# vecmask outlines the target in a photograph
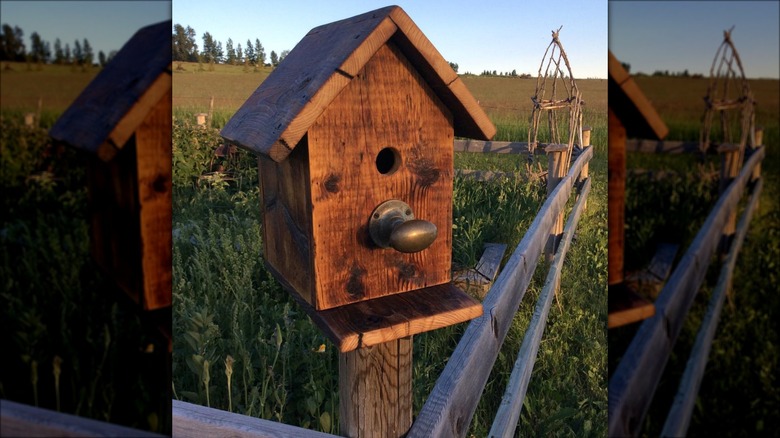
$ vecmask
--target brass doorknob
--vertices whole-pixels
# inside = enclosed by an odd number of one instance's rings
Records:
[[[419,252],[430,246],[435,240],[437,236],[437,227],[431,222],[415,218],[410,206],[402,201],[398,200],[391,200],[383,203],[373,211],[369,224],[369,233],[374,243],[381,248],[392,248],[400,252],[407,253]]]

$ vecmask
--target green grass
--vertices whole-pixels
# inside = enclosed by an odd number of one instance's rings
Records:
[[[717,436],[774,434],[780,425],[780,388],[775,376],[779,361],[777,320],[780,316],[780,306],[777,262],[780,258],[780,157],[780,107],[779,100],[780,80],[751,80],[751,87],[758,102],[756,124],[765,127],[764,143],[768,151],[762,165],[764,188],[736,266],[732,289],[733,302],[724,306],[688,433],[695,436]],[[678,176],[658,181],[640,177],[627,179],[626,232],[626,269],[637,269],[646,265],[659,242],[680,243],[679,260],[717,200],[717,178],[712,178],[712,170],[719,167],[718,157],[708,157],[705,163],[692,156],[660,156],[649,154],[629,153],[628,168],[675,170]],[[666,139],[698,141],[701,114],[704,110],[701,98],[706,92],[707,80],[644,77],[636,80],[671,130]],[[643,428],[643,435],[654,436],[659,434],[667,415],[718,274],[720,265],[714,257],[704,284],[696,298],[670,359]],[[609,332],[610,370],[614,368],[639,325],[635,324]]]
[[[337,352],[264,268],[262,261],[262,231],[255,159],[244,151],[234,168],[238,180],[215,180],[195,186],[194,181],[210,167],[210,154],[221,143],[217,129],[194,129],[194,113],[205,109],[185,106],[174,109],[174,386],[177,398],[227,410],[325,431],[338,432]],[[553,309],[540,350],[519,428],[521,436],[535,436],[539,433],[573,436],[603,436],[606,432],[606,137],[606,102],[600,115],[595,108],[586,114],[586,123],[594,127],[592,141],[597,151],[590,167],[594,185],[564,269],[561,303],[564,312]],[[453,186],[453,265],[474,266],[486,241],[508,243],[508,258],[534,218],[547,193],[542,180],[525,176],[525,159],[511,156],[457,153],[455,168],[520,171],[519,178],[486,183],[457,178]],[[538,269],[499,356],[471,426],[471,435],[484,436],[488,432],[547,271]],[[415,336],[413,368],[414,412],[419,411],[467,325],[462,324]],[[499,126],[506,126],[506,140],[525,141],[528,128],[527,115],[490,114]],[[188,75],[221,89],[238,67],[231,72],[174,73],[174,83]],[[468,87],[503,96],[500,87],[517,83],[510,80],[483,85],[478,79]],[[216,108],[212,128],[219,128],[236,108]],[[230,397],[225,370],[228,354],[234,359]],[[525,100],[512,103],[518,108],[529,106]],[[547,159],[537,157],[544,169]],[[603,80],[601,95],[607,91]]]
[[[0,373],[0,397],[43,408],[158,432],[170,431],[170,413],[164,391],[158,389],[167,386],[165,369],[167,344],[157,340],[156,328],[145,328],[125,296],[104,277],[90,258],[85,157],[71,150],[53,146],[45,129],[24,127],[17,112],[4,112],[0,127],[0,195],[3,213],[0,220],[0,316],[2,367]],[[54,361],[61,360],[58,386],[54,376]]]

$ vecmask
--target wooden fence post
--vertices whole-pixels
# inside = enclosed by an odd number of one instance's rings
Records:
[[[739,147],[735,144],[723,144],[718,149],[719,154],[721,154],[721,165],[719,187],[719,193],[722,195],[729,185],[739,173]],[[724,227],[719,247],[719,252],[721,256],[725,256],[728,252],[732,238],[736,230],[736,207],[729,215]]]
[[[590,146],[590,140],[592,127],[586,126],[582,128],[582,144],[579,148],[575,148],[575,155],[572,160],[574,160],[588,147]],[[577,182],[579,188],[581,189],[583,183],[589,176],[589,169],[588,162],[586,162],[583,167],[578,177]],[[587,198],[584,203],[583,208],[586,209],[587,207]]]
[[[199,113],[195,115],[196,119],[197,126],[203,128],[207,127],[206,126],[206,122],[208,114],[206,113]]]
[[[392,341],[339,354],[339,403],[340,435],[350,437],[400,437],[405,435],[412,426],[412,350],[413,340],[411,336]]]
[[[753,138],[752,137],[753,143],[751,148],[751,152],[755,151],[758,147],[763,145],[763,127],[759,127],[755,127]],[[754,181],[761,177],[761,165],[760,163],[754,168],[751,180]]]
[[[567,160],[565,155],[568,150],[568,145],[549,145],[545,150],[548,157],[547,197],[549,197],[553,191],[566,174],[568,169],[565,168]],[[553,260],[557,247],[563,232],[563,212],[559,213],[552,226],[545,249],[545,258],[549,263]]]

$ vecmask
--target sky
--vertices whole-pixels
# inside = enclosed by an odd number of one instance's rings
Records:
[[[471,72],[478,74],[484,70],[537,74],[544,52],[551,40],[551,31],[563,25],[559,38],[569,58],[575,78],[607,77],[607,2],[603,0],[531,1],[503,0],[487,2],[468,0],[398,0],[394,3],[401,6],[445,58],[459,65],[459,73]],[[245,48],[247,39],[254,41],[259,38],[267,53],[292,49],[312,28],[393,4],[387,0],[314,1],[296,0],[241,0],[217,2],[212,0],[174,0],[173,5],[173,22],[193,28],[197,34],[197,44],[202,48],[202,34],[208,32],[224,45],[231,37],[236,48],[239,42]]]
[[[609,49],[622,62],[630,64],[632,73],[641,72],[650,74],[657,70],[681,71],[688,69],[690,73],[701,73],[708,76],[716,52],[723,40],[723,31],[735,26],[731,34],[731,38],[739,54],[746,76],[752,78],[780,78],[780,1],[664,1],[642,2],[609,1]]]
[[[84,37],[88,40],[97,61],[97,55],[101,50],[107,55],[113,50],[119,50],[132,36],[141,27],[170,19],[171,11],[171,1],[17,1],[1,0],[0,5],[0,22],[13,26],[19,26],[23,31],[27,50],[31,48],[30,35],[36,31],[44,41],[49,41],[53,53],[55,39],[60,38],[63,50],[68,42],[72,51],[76,38],[82,45]]]

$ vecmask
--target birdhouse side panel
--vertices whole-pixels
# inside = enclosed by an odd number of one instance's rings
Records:
[[[131,137],[126,146],[110,162],[105,162],[96,157],[91,157],[88,171],[89,177],[89,210],[91,226],[91,251],[94,259],[107,275],[136,302],[140,302],[142,287],[141,252],[137,178],[135,137]]]
[[[282,277],[282,284],[289,284],[304,300],[313,305],[315,301],[312,295],[312,270],[311,247],[312,243],[311,228],[311,209],[309,180],[308,149],[305,136],[287,159],[278,163],[262,155],[258,160],[258,169],[262,190],[264,256],[266,261],[271,267],[274,274]]]
[[[171,229],[172,217],[172,197],[171,189],[172,177],[171,120],[171,94],[170,89],[147,115],[136,132],[137,167],[140,211],[140,235],[142,247],[143,289],[143,306],[146,311],[170,306],[172,302],[172,233]]]
[[[452,115],[398,48],[390,42],[380,48],[351,82],[328,107],[309,130],[308,139],[311,168],[312,221],[315,253],[316,308],[320,310],[449,282],[451,278],[451,240],[453,145]],[[410,206],[415,218],[435,224],[439,235],[430,247],[415,253],[402,253],[394,249],[383,249],[376,246],[369,235],[369,221],[375,208],[387,200],[401,200]]]

